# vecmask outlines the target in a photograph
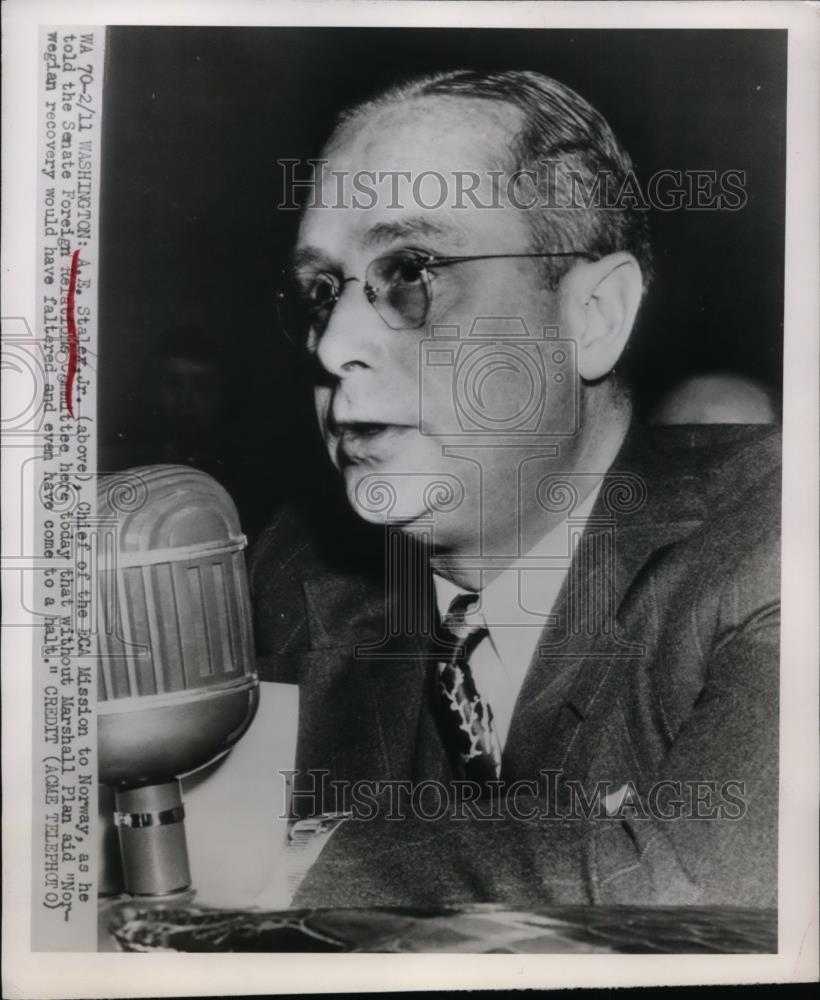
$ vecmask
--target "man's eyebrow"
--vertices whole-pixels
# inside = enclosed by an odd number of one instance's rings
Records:
[[[324,265],[330,267],[332,262],[329,257],[319,249],[311,246],[297,248],[292,255],[290,262],[291,266],[298,267],[314,264]]]
[[[363,247],[371,248],[397,241],[419,237],[435,237],[446,240],[458,247],[465,245],[466,240],[461,230],[457,226],[441,224],[423,216],[405,218],[401,221],[376,223],[367,230],[362,239]],[[295,249],[291,259],[291,265],[297,267],[310,265],[333,266],[333,259],[320,248],[308,245]]]
[[[381,222],[375,224],[366,231],[363,241],[365,246],[370,247],[395,241],[419,236],[444,238],[458,245],[463,245],[464,239],[460,229],[452,225],[446,225],[432,221],[429,217],[417,216],[394,222]]]

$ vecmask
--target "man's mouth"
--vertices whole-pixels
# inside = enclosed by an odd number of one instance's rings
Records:
[[[400,425],[366,421],[341,424],[335,429],[338,441],[337,450],[340,465],[356,464],[370,461],[378,462],[392,454],[396,438],[410,428]]]

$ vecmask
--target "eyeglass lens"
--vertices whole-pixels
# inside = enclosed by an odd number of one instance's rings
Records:
[[[430,301],[429,277],[421,260],[406,254],[389,254],[371,261],[366,273],[366,292],[371,303],[388,326],[394,329],[415,329],[422,325],[426,317]]]
[[[425,322],[431,298],[429,277],[421,260],[416,256],[405,253],[392,253],[375,259],[368,265],[365,275],[364,292],[369,302],[391,329],[417,329]],[[309,278],[292,276],[286,288],[277,298],[281,322],[287,337],[300,346],[305,346],[314,338],[323,333],[340,293],[342,282],[330,273],[320,271]]]

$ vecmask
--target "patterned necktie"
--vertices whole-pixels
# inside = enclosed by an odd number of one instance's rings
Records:
[[[432,703],[444,744],[448,751],[457,778],[483,783],[499,777],[501,765],[501,753],[493,722],[492,709],[477,691],[468,660],[478,644],[488,633],[486,626],[467,624],[466,617],[478,604],[478,594],[462,594],[453,600],[442,623],[445,635],[454,645],[447,658],[438,663],[432,694]]]

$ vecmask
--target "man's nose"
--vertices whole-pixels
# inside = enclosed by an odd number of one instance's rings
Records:
[[[356,279],[346,284],[329,318],[328,324],[320,336],[316,348],[316,355],[323,369],[336,378],[342,378],[354,370],[362,368],[376,368],[384,348],[385,324],[370,304],[363,293],[361,283]]]

